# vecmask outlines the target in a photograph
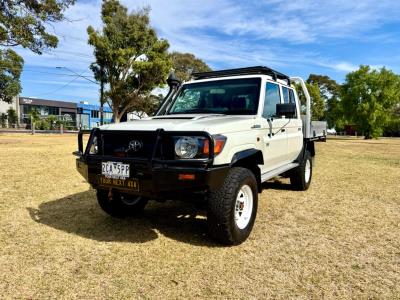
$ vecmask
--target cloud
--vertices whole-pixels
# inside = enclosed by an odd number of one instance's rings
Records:
[[[336,71],[342,72],[346,72],[346,73],[354,71],[358,69],[359,67],[359,66],[346,62],[341,62],[337,63],[320,63],[321,66],[326,67],[332,69]]]
[[[368,0],[358,1],[338,0],[334,1],[304,0],[291,1],[281,0],[251,0],[247,1],[215,0],[192,1],[180,0],[120,0],[130,11],[149,4],[151,8],[151,21],[161,38],[166,38],[170,43],[170,49],[185,52],[190,52],[203,59],[215,69],[256,65],[267,65],[275,68],[289,70],[320,68],[342,74],[357,69],[359,58],[354,54],[335,51],[336,43],[354,43],[361,41],[382,44],[388,42],[396,44],[397,38],[393,33],[379,31],[386,24],[393,24],[400,21],[400,2],[386,0],[376,1]],[[59,47],[40,56],[34,54],[27,50],[19,49],[25,60],[27,67],[54,70],[56,66],[67,67],[79,73],[86,71],[83,75],[92,75],[88,67],[93,60],[93,50],[87,43],[86,28],[90,25],[99,29],[101,25],[100,15],[101,7],[101,0],[90,1],[77,1],[75,5],[67,10],[66,15],[69,21],[56,24],[48,28],[60,38]],[[55,86],[65,84],[70,78],[55,77],[46,79],[49,83],[41,83],[44,88],[51,90]],[[98,99],[98,86],[89,87],[83,90],[82,98]],[[371,64],[380,65],[386,58],[382,51],[381,57],[375,57]],[[31,85],[40,83],[24,81],[24,89],[29,92]],[[25,78],[32,79],[27,72]]]

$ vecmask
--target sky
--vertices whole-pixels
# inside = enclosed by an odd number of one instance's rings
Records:
[[[400,74],[400,0],[364,0],[360,1],[344,0],[298,0],[294,1],[280,0],[237,1],[227,0],[209,0],[195,1],[173,0],[122,0],[121,3],[133,11],[145,6],[150,6],[151,26],[156,29],[158,36],[169,41],[171,51],[190,52],[203,59],[213,70],[261,65],[268,66],[291,76],[301,76],[306,79],[311,73],[327,75],[342,83],[347,73],[357,69],[359,65],[370,65],[375,68],[386,67]],[[101,0],[77,0],[77,3],[66,11],[67,20],[50,26],[48,30],[59,37],[59,47],[40,56],[25,49],[15,49],[25,60],[24,70],[21,78],[23,91],[22,96],[71,101],[87,101],[93,104],[97,103],[99,98],[98,85],[92,82],[93,75],[89,68],[90,63],[94,61],[92,48],[87,43],[87,28],[90,24],[97,29],[101,29],[100,11],[101,7]]]

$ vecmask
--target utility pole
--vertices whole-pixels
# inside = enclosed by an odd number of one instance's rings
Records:
[[[102,66],[100,66],[100,103],[100,125],[103,125],[104,121],[104,111],[103,113],[104,107],[104,67]]]

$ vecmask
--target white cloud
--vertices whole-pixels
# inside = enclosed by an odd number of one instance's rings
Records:
[[[346,72],[346,73],[354,71],[358,69],[359,67],[359,66],[346,62],[341,62],[337,63],[320,63],[321,66],[325,67],[341,72]]]
[[[386,23],[400,21],[400,2],[385,0],[378,1],[368,0],[359,1],[339,0],[334,1],[304,0],[291,1],[283,0],[246,1],[214,0],[193,1],[177,0],[134,0],[120,0],[131,10],[147,5],[151,6],[151,22],[161,37],[168,39],[172,50],[194,53],[215,68],[236,67],[262,64],[277,68],[294,66],[314,66],[323,67],[341,73],[349,72],[357,68],[344,53],[333,58],[327,54],[309,50],[334,40],[347,39],[378,39],[381,43],[394,37],[381,33],[374,34],[374,30]],[[85,75],[92,75],[88,67],[93,60],[92,49],[87,43],[86,28],[90,25],[100,29],[101,22],[100,18],[101,0],[95,0],[88,2],[79,1],[67,11],[68,22],[54,24],[54,33],[60,37],[59,48],[39,56],[27,50],[20,50],[24,57],[27,66],[53,68],[63,66],[80,73],[86,70]],[[98,89],[94,86],[88,90],[97,97]],[[61,82],[60,78],[54,78],[54,85]]]

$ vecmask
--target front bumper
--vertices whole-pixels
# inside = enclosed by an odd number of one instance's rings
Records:
[[[76,167],[79,173],[90,183],[93,188],[100,189],[115,189],[128,193],[157,199],[159,198],[178,199],[190,193],[203,193],[218,189],[223,183],[229,170],[229,165],[213,166],[213,153],[210,153],[209,159],[201,161],[177,160],[164,160],[153,157],[150,159],[112,157],[103,155],[90,155],[87,150],[90,145],[94,131],[92,131],[89,140],[86,151],[83,153],[82,134],[81,132],[78,137],[79,151],[75,152],[78,157],[76,161]],[[130,168],[130,176],[125,180],[133,180],[137,183],[133,187],[128,184],[119,184],[122,182],[110,180],[112,184],[105,185],[101,170],[102,163],[107,161],[121,162],[129,164]],[[211,138],[210,143],[214,143]]]
[[[218,189],[223,183],[229,170],[229,166],[221,166],[209,168],[207,167],[184,167],[156,164],[152,166],[148,163],[137,161],[128,161],[121,159],[112,159],[115,161],[129,163],[131,172],[130,176],[127,180],[132,179],[137,181],[139,187],[131,188],[125,185],[116,186],[104,185],[101,181],[101,164],[104,160],[101,156],[97,157],[86,158],[86,162],[83,158],[76,159],[76,167],[79,173],[91,184],[93,188],[107,189],[111,188],[123,191],[127,193],[149,197],[162,198],[169,198],[167,197],[179,198],[180,194],[212,191]],[[189,175],[190,179],[182,179],[182,174]]]

